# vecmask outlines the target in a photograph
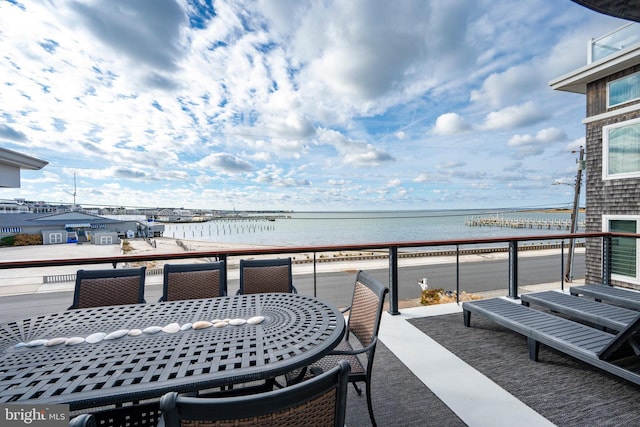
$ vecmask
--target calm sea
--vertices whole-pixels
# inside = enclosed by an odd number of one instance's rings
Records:
[[[243,220],[218,220],[201,223],[166,223],[164,236],[178,239],[263,245],[292,246],[306,246],[415,241],[537,235],[565,233],[569,230],[512,228],[469,226],[465,224],[468,218],[480,216],[498,215],[505,218],[570,221],[570,214],[538,211],[516,212],[497,210],[423,210],[419,211],[294,212],[287,213],[285,218],[277,217],[275,221],[249,217]],[[584,216],[580,215],[579,221],[583,222]]]

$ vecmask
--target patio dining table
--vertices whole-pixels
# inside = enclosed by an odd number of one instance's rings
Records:
[[[339,343],[345,331],[344,317],[337,308],[319,299],[299,294],[272,293],[156,303],[92,308],[68,311],[0,324],[0,403],[69,404],[71,410],[82,409],[159,397],[168,391],[187,392],[239,383],[272,378],[309,364],[325,355]],[[234,320],[225,326],[217,320]],[[194,330],[193,324],[204,328]],[[107,338],[95,342],[105,334]]]

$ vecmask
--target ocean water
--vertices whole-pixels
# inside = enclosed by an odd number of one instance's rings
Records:
[[[242,220],[217,220],[200,223],[166,223],[164,236],[177,239],[262,245],[292,246],[344,245],[353,244],[420,241],[431,240],[464,239],[539,235],[568,233],[566,229],[540,229],[476,226],[465,225],[467,219],[476,216],[498,215],[505,218],[570,221],[570,213],[561,212],[529,211],[516,212],[501,210],[418,210],[412,211],[298,212],[287,213],[285,218],[279,217],[274,221],[249,216]],[[578,221],[584,221],[583,213]]]

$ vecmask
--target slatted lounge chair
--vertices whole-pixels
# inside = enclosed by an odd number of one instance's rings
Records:
[[[347,391],[347,377],[350,367],[346,361],[342,361],[339,366],[317,377],[290,387],[273,391],[245,396],[209,398],[179,396],[176,392],[165,394],[160,401],[162,416],[159,426],[167,427],[194,426],[326,426],[344,427]]]
[[[570,287],[570,292],[573,296],[582,295],[594,298],[597,301],[608,301],[615,304],[636,310],[640,310],[640,292],[618,287],[598,284],[588,284],[590,285],[574,286]]]
[[[475,313],[489,319],[506,328],[526,336],[528,341],[528,349],[530,360],[538,361],[539,347],[541,343],[570,356],[634,383],[640,385],[640,374],[619,366],[621,350],[632,349],[637,357],[640,349],[633,339],[633,335],[640,329],[640,314],[625,328],[615,335],[586,325],[499,298],[480,300],[463,303],[464,325],[470,327],[471,313]]]
[[[219,262],[191,264],[164,264],[163,294],[159,301],[171,301],[193,299],[214,298],[226,295],[226,272],[224,260]]]
[[[607,328],[613,331],[619,331],[623,329],[638,316],[638,312],[613,305],[596,302],[590,299],[582,298],[555,291],[545,291],[533,293],[521,294],[521,300],[522,304],[528,306],[531,304],[542,306],[556,312],[564,314],[576,319],[582,320],[601,327]]]

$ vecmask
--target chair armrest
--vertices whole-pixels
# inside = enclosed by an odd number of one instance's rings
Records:
[[[328,353],[330,355],[356,355],[368,352],[374,348],[377,342],[377,336],[372,339],[372,342],[368,345],[360,349],[354,350],[334,350]]]

